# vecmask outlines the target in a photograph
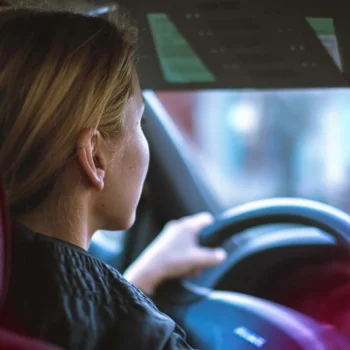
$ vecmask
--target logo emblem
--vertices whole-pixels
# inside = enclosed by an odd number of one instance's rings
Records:
[[[251,344],[258,348],[263,348],[264,346],[267,342],[267,340],[250,330],[245,327],[241,326],[237,327],[233,330],[233,333]]]

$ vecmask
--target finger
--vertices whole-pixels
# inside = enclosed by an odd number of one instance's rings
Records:
[[[213,215],[209,212],[201,212],[193,215],[187,216],[186,216],[178,220],[179,221],[187,222],[196,221],[200,221],[204,220],[205,221],[209,221],[209,222],[214,219]]]
[[[197,232],[210,225],[213,224],[214,220],[215,220],[213,216],[209,213],[201,213],[187,218],[184,222],[184,224],[194,231]]]
[[[201,248],[197,249],[195,254],[193,254],[192,258],[194,269],[208,268],[209,267],[215,266],[221,263],[226,259],[227,255],[226,251],[222,248],[211,249],[207,248]]]
[[[206,213],[202,213],[198,214],[198,215],[197,219],[200,224],[204,226],[207,226],[213,223],[215,220],[214,216],[210,213],[204,212]]]
[[[212,223],[214,221],[214,217],[211,213],[207,212],[203,212],[196,214],[191,217],[195,220],[198,220],[199,222],[208,223]]]

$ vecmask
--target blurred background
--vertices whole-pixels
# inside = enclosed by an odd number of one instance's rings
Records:
[[[349,179],[350,169],[350,89],[293,89],[287,90],[243,91],[225,90],[186,92],[157,92],[158,97],[183,135],[191,154],[193,164],[201,175],[224,208],[257,199],[280,196],[291,196],[302,197],[321,201],[350,212],[350,183]]]

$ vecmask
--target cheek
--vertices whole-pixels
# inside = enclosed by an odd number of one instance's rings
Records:
[[[124,164],[126,164],[126,167],[124,167],[124,176],[126,176],[125,180],[130,183],[128,184],[134,187],[138,185],[142,186],[144,180],[148,170],[150,155],[148,143],[145,137],[141,131],[140,131],[129,141],[128,148],[124,154]]]
[[[129,174],[130,178],[133,178],[134,180],[132,185],[136,188],[141,188],[145,179],[148,169],[150,156],[148,143],[145,137],[143,136],[138,138],[137,142],[134,143],[134,146],[132,158],[132,165],[130,168],[131,173]]]
[[[149,165],[150,159],[150,154],[149,145],[147,140],[145,136],[142,133],[142,139],[141,141],[142,145],[141,147],[142,151],[142,155],[144,166],[145,170],[144,168],[145,173],[147,173]]]

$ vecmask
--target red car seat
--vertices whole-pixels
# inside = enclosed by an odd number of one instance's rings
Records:
[[[59,350],[59,347],[48,344],[40,340],[35,339],[21,327],[16,317],[15,313],[12,309],[8,297],[8,290],[11,267],[11,248],[13,237],[13,227],[7,214],[5,205],[3,188],[0,185],[0,349],[5,350],[34,350]]]

